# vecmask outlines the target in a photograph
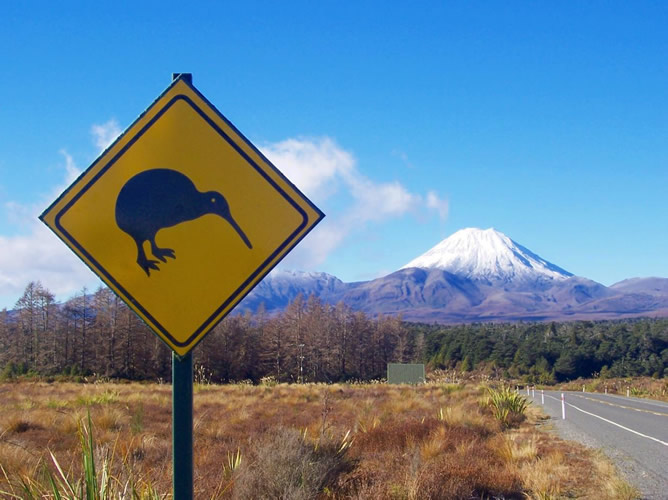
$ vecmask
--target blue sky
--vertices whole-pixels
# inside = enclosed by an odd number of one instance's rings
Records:
[[[560,267],[608,285],[631,276],[668,276],[668,6],[663,2],[206,2],[187,7],[181,2],[5,2],[0,20],[1,101],[0,108],[0,306],[12,307],[29,280],[40,280],[63,300],[83,286],[97,286],[94,277],[36,218],[77,173],[88,166],[113,136],[129,125],[170,82],[171,72],[192,72],[198,89],[326,212],[327,217],[284,263],[285,267],[329,272],[346,281],[369,279],[395,270],[457,230],[466,227],[494,227]]]

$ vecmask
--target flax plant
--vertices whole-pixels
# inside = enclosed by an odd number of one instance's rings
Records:
[[[518,394],[508,386],[503,386],[497,390],[490,388],[487,389],[489,396],[488,404],[492,409],[495,418],[499,420],[504,427],[511,427],[515,426],[525,419],[525,412],[529,404],[526,398]]]

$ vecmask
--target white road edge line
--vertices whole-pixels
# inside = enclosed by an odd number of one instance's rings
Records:
[[[566,406],[567,405],[581,412],[597,418],[625,430],[645,438],[652,440],[661,444],[668,447],[668,442],[665,442],[659,439],[639,432],[629,428],[610,420],[590,412],[584,410],[576,406],[566,402]],[[547,395],[552,399],[559,401],[560,400],[552,396]]]
[[[644,404],[650,406],[656,406],[664,409],[668,409],[668,404],[661,402],[640,398],[636,398],[632,397],[631,398],[627,398],[623,396],[612,394],[603,394],[591,392],[586,393],[591,396],[604,396],[617,399],[628,402],[629,400],[637,403]],[[605,401],[605,399],[599,399],[599,401]]]

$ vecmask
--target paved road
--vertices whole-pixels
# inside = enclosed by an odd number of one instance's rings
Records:
[[[638,488],[646,499],[668,499],[668,403],[644,399],[594,393],[564,392],[565,400],[566,420],[562,420],[561,392],[544,391],[544,410],[551,418],[561,436],[567,439],[579,441],[590,447],[600,448],[616,462],[628,480]],[[535,396],[528,398],[541,407],[541,391],[535,391]]]

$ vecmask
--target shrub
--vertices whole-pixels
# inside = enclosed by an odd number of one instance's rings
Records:
[[[489,399],[488,404],[492,409],[494,417],[501,422],[504,427],[513,427],[518,425],[526,418],[525,413],[528,403],[526,398],[517,393],[508,386],[503,386],[497,390],[488,387]]]
[[[133,411],[131,416],[130,427],[132,434],[138,434],[142,432],[144,428],[144,406],[142,402],[140,402]]]
[[[265,436],[253,446],[249,460],[242,462],[235,472],[234,498],[243,499],[260,499],[289,498],[294,500],[315,498],[327,488],[332,486],[339,475],[350,468],[350,463],[346,458],[347,442],[337,443],[332,440],[321,440],[316,444],[309,442],[296,429],[279,428]]]
[[[17,372],[16,366],[13,362],[9,362],[4,366],[0,372],[0,381],[4,381],[13,379],[16,376]]]

